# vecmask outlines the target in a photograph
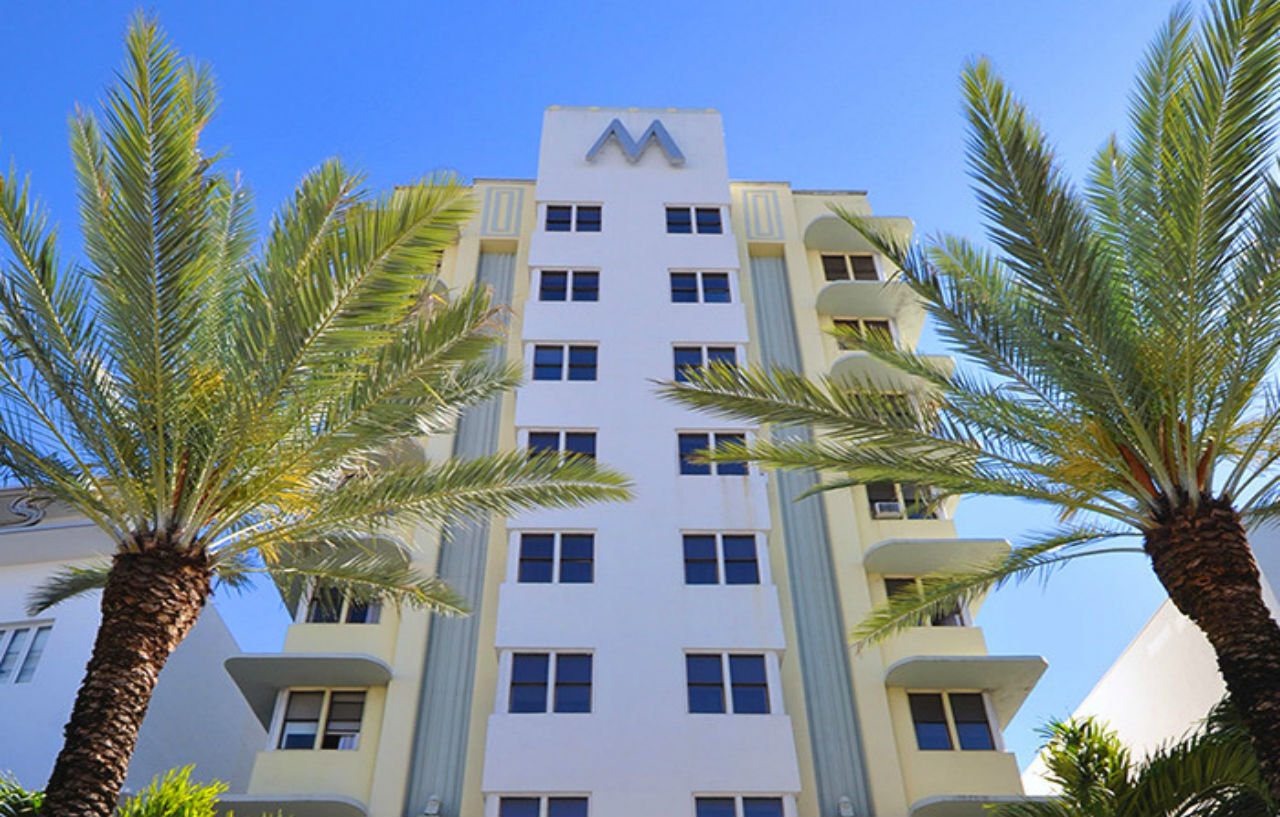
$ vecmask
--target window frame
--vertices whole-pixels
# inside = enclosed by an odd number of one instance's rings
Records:
[[[551,233],[603,233],[603,202],[572,202],[552,201],[540,203],[540,221],[542,232]],[[552,208],[568,208],[569,212],[568,229],[549,229]],[[596,229],[581,229],[581,212],[582,208],[599,210],[599,220],[589,220],[588,223],[594,223],[598,225]],[[557,219],[556,224],[562,223]]]
[[[307,751],[360,751],[363,743],[361,739],[365,733],[369,706],[369,687],[336,687],[299,686],[283,688],[278,691],[270,729],[268,735],[268,751],[302,752]],[[295,693],[318,693],[323,694],[313,745],[308,748],[300,747],[288,748],[282,747],[287,710],[291,697]],[[348,748],[324,748],[323,744],[331,716],[332,698],[334,693],[359,693],[364,696],[361,705],[361,715],[359,727],[356,733],[356,746]]]
[[[582,268],[574,267],[552,268],[535,268],[530,285],[531,296],[530,300],[540,303],[598,303],[600,299],[600,270],[596,268]],[[543,298],[546,278],[548,274],[564,275],[563,299]],[[595,298],[583,298],[576,295],[594,289]],[[585,281],[594,276],[594,287],[586,286]],[[580,280],[584,285],[579,285]]]
[[[517,716],[587,716],[595,713],[595,650],[588,648],[562,647],[553,648],[531,647],[503,649],[500,661],[500,682],[498,686],[498,701],[494,711],[499,714]],[[512,711],[516,656],[541,656],[547,658],[547,672],[544,684],[543,710],[539,711]],[[584,711],[576,710],[560,711],[556,709],[560,682],[558,677],[560,668],[559,661],[561,656],[575,657],[586,656],[589,662],[589,679],[586,684],[588,709]],[[582,682],[565,682],[566,685],[583,686]]]
[[[899,342],[899,337],[895,321],[891,317],[879,316],[872,317],[832,316],[831,321],[833,331],[841,325],[853,325],[859,337],[866,339],[868,328],[867,323],[883,323],[887,325],[888,335],[895,345]],[[849,345],[847,340],[833,335],[838,351],[857,351],[856,347]]]
[[[593,460],[599,460],[599,430],[595,428],[581,428],[577,427],[563,428],[531,427],[518,430],[518,442],[530,457],[534,456],[534,452],[529,443],[532,434],[557,434],[557,447],[554,452],[563,460],[567,457],[566,444],[568,434],[589,434],[592,438],[592,454],[588,457]],[[588,456],[579,453],[578,456]]]
[[[759,587],[771,584],[771,579],[768,568],[768,554],[767,533],[757,531],[681,529],[680,533],[681,555],[681,567],[685,586],[694,587]],[[749,537],[754,541],[757,582],[753,583],[739,582],[728,583],[726,565],[729,561],[725,554],[724,537]],[[688,572],[687,541],[688,537],[711,537],[713,541],[716,582],[688,582]],[[695,560],[702,562],[709,560]]]
[[[664,227],[666,235],[723,235],[727,233],[727,220],[725,216],[725,206],[720,204],[666,203],[664,207]],[[671,217],[674,211],[682,211],[687,218],[688,231],[673,231],[671,227],[673,223]],[[714,211],[716,215],[716,229],[702,229],[699,216]]]
[[[511,552],[508,574],[510,583],[533,585],[590,585],[596,583],[596,540],[598,531],[594,529],[568,529],[564,528],[544,529],[521,529],[511,530],[509,545]],[[550,582],[520,581],[520,572],[523,561],[523,540],[526,535],[546,535],[552,537],[551,571]],[[563,581],[563,540],[564,536],[587,536],[591,538],[592,551],[591,566],[591,582]]]
[[[948,518],[945,507],[940,503],[934,506],[933,510],[927,515],[915,515],[909,510],[910,506],[907,501],[903,483],[876,482],[862,484],[865,492],[870,485],[893,485],[895,500],[872,500],[869,491],[866,497],[866,508],[873,521],[920,521],[943,520]],[[880,502],[896,502],[899,507],[899,514],[895,516],[877,516],[875,505]],[[931,486],[914,486],[928,490]]]
[[[823,276],[824,283],[846,282],[871,283],[875,282],[884,283],[887,279],[878,253],[872,252],[819,252],[819,267]],[[873,279],[856,277],[855,269],[852,259],[855,257],[866,257],[872,260],[876,277]],[[826,258],[839,257],[843,260],[844,277],[830,277],[826,267]]]
[[[748,463],[722,463],[690,464],[686,467],[686,459],[683,447],[683,441],[685,437],[700,436],[706,437],[706,444],[695,450],[714,450],[721,443],[721,437],[738,437],[743,444],[748,443],[754,435],[746,430],[730,429],[685,429],[676,429],[677,476],[748,477],[755,473]],[[685,467],[694,468],[707,468],[705,472],[696,470],[686,471]],[[722,471],[726,468],[733,469],[726,473]]]
[[[54,623],[54,619],[36,619],[0,623],[0,665],[12,654],[12,659],[4,677],[0,679],[0,687],[10,685],[25,684],[33,681],[44,654],[47,650]],[[21,634],[22,640],[15,650],[14,643]]]
[[[550,817],[551,800],[581,800],[586,801],[586,814],[590,816],[591,808],[590,797],[589,793],[575,792],[502,792],[494,795],[497,799],[497,807],[496,814],[501,817],[502,801],[506,799],[521,800],[538,800],[537,817]]]
[[[686,679],[686,714],[693,716],[707,715],[716,716],[724,715],[763,716],[786,714],[781,697],[776,653],[766,650],[721,650],[694,648],[683,651]],[[692,684],[689,672],[689,659],[694,657],[707,658],[716,657],[720,658],[720,698],[723,708],[719,711],[693,711],[690,696]],[[759,658],[762,664],[765,711],[738,711],[735,686],[760,686],[760,684],[734,681],[733,658]],[[699,687],[711,687],[709,682],[698,682]]]
[[[600,343],[596,341],[529,341],[528,345],[526,374],[530,383],[553,382],[593,383],[599,380]],[[548,364],[538,364],[538,354],[544,350],[558,351],[558,377],[538,377],[539,366]],[[571,377],[574,367],[573,356],[575,351],[590,350],[592,358],[590,368],[591,378],[577,378]]]
[[[742,350],[739,344],[731,343],[703,342],[672,342],[673,380],[677,382],[689,382],[682,375],[689,368],[698,369],[709,365],[711,350],[723,351],[728,349],[732,354],[732,360],[730,364],[735,367],[739,366],[742,359]],[[681,366],[677,358],[680,351],[696,350],[699,356],[699,363],[695,366]]]
[[[341,592],[338,588],[327,586],[322,582],[312,582],[309,587],[305,604],[298,604],[298,612],[293,623],[322,625],[335,624],[375,625],[381,623],[381,601],[373,601],[361,605],[354,603],[348,594],[343,593],[338,607],[336,619],[331,621],[323,620],[312,620],[312,614],[315,603],[316,595],[327,590]],[[364,606],[367,612],[365,620],[361,621],[349,620],[356,607]],[[372,620],[368,617],[372,613]]]
[[[698,800],[733,800],[733,817],[745,817],[745,801],[752,800],[777,800],[782,808],[780,814],[789,817],[793,814],[791,807],[791,796],[783,793],[770,793],[754,792],[747,794],[720,792],[694,792],[693,797],[693,815],[698,816]]]
[[[677,304],[725,305],[737,303],[739,299],[735,271],[727,269],[706,269],[668,268],[668,294],[670,303]],[[674,276],[678,275],[690,275],[694,277],[695,285],[694,291],[695,296],[694,300],[681,301],[675,299]],[[719,301],[706,299],[707,286],[706,279],[707,275],[724,276],[727,300]]]
[[[910,688],[905,691],[907,706],[907,716],[910,720],[911,729],[915,750],[922,752],[1006,752],[1001,730],[997,728],[998,722],[989,696],[984,690],[960,689],[922,689]],[[912,695],[919,696],[940,696],[947,737],[950,745],[946,748],[925,749],[920,747],[916,718],[911,706]],[[987,734],[990,740],[991,746],[982,748],[966,748],[961,745],[960,734],[951,701],[951,695],[977,695],[981,700]],[[976,721],[966,721],[966,723],[976,723]]]
[[[923,619],[914,626],[944,628],[969,627],[973,626],[970,612],[965,605],[958,605],[956,611],[946,616],[932,616]],[[913,584],[917,593],[923,593],[922,577],[897,574],[883,574],[881,584],[887,601],[893,595],[888,586],[890,582],[908,582]],[[960,623],[956,624],[937,623],[939,618],[946,618],[952,616],[956,617]]]

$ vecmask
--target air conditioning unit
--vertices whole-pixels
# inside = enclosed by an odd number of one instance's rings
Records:
[[[872,504],[872,516],[876,519],[901,519],[904,515],[902,504],[896,501],[877,501]]]

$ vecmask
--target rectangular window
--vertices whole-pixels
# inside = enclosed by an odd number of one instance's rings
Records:
[[[855,340],[851,339],[848,334],[863,339],[876,337],[888,340],[892,339],[892,326],[889,319],[849,318],[837,318],[832,320],[834,327],[846,335],[837,335],[837,346],[843,350],[851,350],[859,348]]]
[[[532,374],[533,380],[542,381],[554,380],[589,381],[596,381],[598,347],[587,345],[551,345],[539,344],[534,347]]]
[[[358,601],[350,598],[338,588],[321,583],[317,585],[313,591],[307,607],[306,623],[359,623],[374,624],[380,621],[380,603],[376,601]]]
[[[670,272],[670,278],[672,303],[731,303],[731,293],[728,273],[720,272]]]
[[[19,625],[8,625],[0,628],[0,685],[7,683],[26,683],[32,680],[52,629],[52,625],[39,625],[26,623]]]
[[[521,533],[517,579],[518,583],[550,583],[557,581],[564,584],[593,582],[594,535],[589,533],[530,533]]]
[[[325,695],[324,691],[312,691],[304,692],[290,691],[288,695],[287,703],[278,747],[286,750],[315,748],[315,743],[319,728]]]
[[[886,595],[891,598],[903,593],[916,594],[921,592],[920,578],[915,577],[886,577],[885,581]],[[961,610],[958,606],[946,612],[937,614],[920,621],[919,626],[927,625],[938,626],[966,626]]]
[[[693,230],[691,207],[666,207],[666,224],[668,233],[681,234],[691,234]]]
[[[747,463],[727,462],[713,463],[697,462],[696,455],[700,452],[711,449],[720,450],[730,445],[745,445],[745,434],[728,432],[704,433],[678,433],[678,448],[680,460],[680,473],[684,475],[708,475],[714,473],[721,476],[747,475]]]
[[[702,234],[723,234],[723,228],[721,208],[717,207],[706,207],[668,206],[666,210],[666,220],[667,232],[673,234],[689,234],[695,232]]]
[[[517,653],[513,655],[508,711],[512,713],[544,713],[548,711],[547,689],[554,689],[552,711],[558,713],[590,713],[591,707],[592,655],[584,653]],[[554,666],[554,678],[549,677]]]
[[[782,797],[735,797],[715,796],[717,797],[695,797],[695,817],[783,817],[784,813]]]
[[[821,259],[824,277],[828,281],[876,281],[880,280],[875,259],[871,254],[822,254]]]
[[[599,273],[594,271],[573,271],[572,276],[572,283],[571,292],[573,301],[594,302],[599,300]]]
[[[996,748],[992,732],[988,721],[984,699],[980,693],[947,693],[960,750],[985,750],[990,751]]]
[[[539,430],[528,432],[528,450],[531,457],[541,454],[551,454],[574,455],[594,459],[596,452],[596,432],[574,431]]]
[[[927,486],[883,482],[865,484],[871,515],[876,519],[941,519],[939,510],[934,503],[934,491]]]
[[[599,301],[599,273],[595,271],[586,271],[542,270],[539,275],[538,297],[540,301],[561,302],[568,300],[578,302]]]
[[[707,365],[718,363],[732,366],[736,365],[736,348],[731,346],[682,346],[674,346],[674,379],[678,382],[687,382],[689,372]]]
[[[288,691],[278,746],[282,750],[309,750],[317,748],[317,737],[321,737],[318,748],[329,750],[358,750],[366,693],[362,691],[330,690]]]
[[[753,584],[760,584],[760,575],[756,549],[756,538],[754,534],[685,534],[683,538],[686,584]]]
[[[723,230],[721,211],[719,207],[700,207],[695,210],[697,233],[702,234],[721,234]]]
[[[566,301],[567,297],[569,272],[563,271],[557,271],[545,270],[540,273],[539,282],[539,301]]]
[[[542,797],[522,796],[520,797],[501,797],[499,801],[499,817],[588,817],[588,798],[579,796],[560,796]]]
[[[984,697],[981,693],[968,693],[950,692],[945,694],[941,693],[912,693],[908,695],[918,746],[922,750],[949,750],[953,748],[951,733],[948,722],[948,710],[960,750],[991,751],[997,749],[988,718]]]
[[[770,710],[765,659],[763,655],[715,654],[686,654],[686,665],[689,713],[769,714]],[[727,689],[724,681],[728,677]]]
[[[365,700],[365,692],[361,691],[350,692],[346,691],[340,692],[331,692],[321,749],[354,750],[358,748],[360,731]]]
[[[922,750],[950,750],[952,746],[941,693],[910,693],[908,697],[918,748]]]
[[[549,232],[600,232],[602,224],[602,207],[598,205],[547,205],[546,210],[545,230]]]

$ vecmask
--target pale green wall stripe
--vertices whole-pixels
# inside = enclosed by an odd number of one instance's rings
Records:
[[[857,817],[868,817],[873,813],[849,665],[849,656],[830,546],[830,538],[823,503],[815,496],[796,502],[796,498],[818,482],[814,471],[773,472],[779,500],[781,522],[789,572],[800,661],[814,761],[820,814],[837,815],[840,798],[849,797]],[[803,370],[785,260],[781,257],[751,257],[750,262],[752,295],[761,362],[766,365]],[[775,431],[777,439],[812,439],[808,428]]]
[[[487,523],[450,526],[446,529],[437,567],[437,574],[468,599],[473,612],[469,616],[456,618],[433,617],[428,641],[405,808],[405,817],[421,817],[432,794],[441,797],[441,815],[456,817],[461,803],[470,721],[476,652],[489,527]],[[466,411],[460,419],[453,452],[459,457],[477,457],[497,451],[502,410],[500,398]],[[477,278],[481,286],[491,286],[495,303],[510,304],[514,285],[515,257],[513,253],[481,253]]]

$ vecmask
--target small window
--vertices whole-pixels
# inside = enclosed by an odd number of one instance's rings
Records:
[[[500,797],[499,802],[499,817],[588,817],[588,798],[559,796],[543,797],[523,796],[519,797]]]
[[[760,585],[760,572],[757,558],[756,539],[755,534],[684,534],[683,540],[685,571],[685,582],[690,585],[737,584]]]
[[[885,581],[886,595],[891,598],[903,593],[918,594],[922,591],[919,577],[886,577]],[[966,626],[960,607],[956,607],[944,613],[936,614],[919,622],[920,626],[926,625],[937,626]]]
[[[546,302],[564,302],[569,299],[576,302],[599,301],[599,273],[595,271],[584,271],[544,270],[539,273],[538,292],[538,300]]]
[[[940,512],[934,501],[935,497],[933,489],[927,486],[881,482],[865,484],[870,511],[874,519],[934,519],[941,518]]]
[[[871,254],[822,254],[821,259],[824,277],[828,281],[876,281],[880,280],[875,259]]]
[[[592,655],[584,653],[517,653],[513,655],[508,711],[512,713],[543,713],[548,711],[547,693],[549,688],[554,690],[552,711],[558,713],[590,713],[591,707]],[[554,666],[554,678],[549,677]]]
[[[572,300],[582,302],[594,302],[599,300],[599,273],[594,271],[575,271],[572,275]]]
[[[563,271],[555,271],[545,270],[540,273],[539,286],[539,301],[567,301],[569,272]]]
[[[313,591],[307,607],[306,623],[354,623],[375,624],[379,622],[381,604],[376,601],[358,601],[350,598],[339,589],[322,583],[317,585]]]
[[[706,207],[668,206],[666,210],[666,224],[668,233],[677,234],[689,234],[695,232],[702,234],[723,234],[721,207]]]
[[[696,209],[696,222],[697,232],[701,234],[719,234],[723,232],[720,208],[716,207],[710,208],[700,207]]]
[[[532,378],[537,381],[559,380],[582,381],[595,381],[597,373],[597,347],[586,345],[551,345],[539,344],[534,347]]]
[[[887,319],[833,318],[833,325],[836,329],[845,331],[859,338],[866,339],[872,337],[877,337],[887,340],[892,340],[892,323]],[[837,346],[843,350],[852,350],[858,348],[858,343],[846,336],[837,336]]]
[[[331,690],[288,691],[277,747],[284,750],[309,750],[317,748],[328,750],[358,750],[366,695],[365,691]]]
[[[521,533],[517,575],[518,583],[545,583],[580,584],[593,582],[594,535],[589,533],[529,533]]]
[[[549,232],[600,232],[602,224],[602,208],[598,205],[548,205],[546,209],[545,229]]]
[[[745,433],[718,432],[714,433],[678,433],[678,446],[680,461],[680,473],[684,475],[709,475],[713,473],[722,476],[738,476],[747,474],[747,463],[735,462],[706,463],[697,461],[696,456],[701,452],[711,449],[720,450],[732,445],[740,446],[745,444]]]
[[[950,750],[952,745],[943,705],[942,695],[938,693],[911,693],[908,697],[918,746],[919,750]]]
[[[722,272],[671,272],[670,277],[672,303],[731,303],[729,274]]]
[[[321,749],[354,750],[358,748],[359,738],[365,699],[364,691],[350,692],[336,692],[331,692],[323,739],[321,745]]]
[[[849,280],[850,276],[847,266],[845,256],[824,254],[821,259],[825,279],[828,281],[834,281]]]
[[[694,231],[690,207],[666,207],[666,224],[668,233],[683,234],[690,234]]]
[[[995,744],[988,720],[983,696],[978,693],[949,693],[948,697],[955,725],[960,750],[995,750]]]
[[[875,260],[872,255],[850,255],[849,258],[854,280],[859,281],[878,281],[879,277]]]
[[[686,659],[687,687],[689,712],[697,714],[725,713],[730,711],[734,714],[768,714],[770,710],[765,659],[763,655],[715,654],[687,654]],[[727,691],[725,683],[726,676],[729,682]]]
[[[909,693],[908,697],[917,739],[918,748],[922,750],[949,750],[953,748],[951,733],[948,723],[948,711],[961,750],[992,751],[996,749],[994,737],[987,714],[984,696],[980,693],[967,693],[952,692],[944,694],[940,693]]]
[[[304,692],[290,691],[288,695],[287,703],[280,735],[279,748],[287,750],[302,749],[314,749],[324,704],[325,691],[312,691]]]
[[[731,346],[675,346],[674,351],[674,379],[678,382],[687,382],[689,372],[716,363],[733,366],[737,364],[736,355],[736,349]]]
[[[594,459],[596,454],[596,433],[583,431],[536,430],[528,433],[528,450],[531,457],[541,454],[553,454],[572,455]]]
[[[695,817],[783,817],[784,813],[782,797],[730,797],[718,796],[716,797],[695,797]]]
[[[27,683],[32,680],[51,633],[52,625],[38,625],[29,623],[0,627],[0,685],[8,683]]]

